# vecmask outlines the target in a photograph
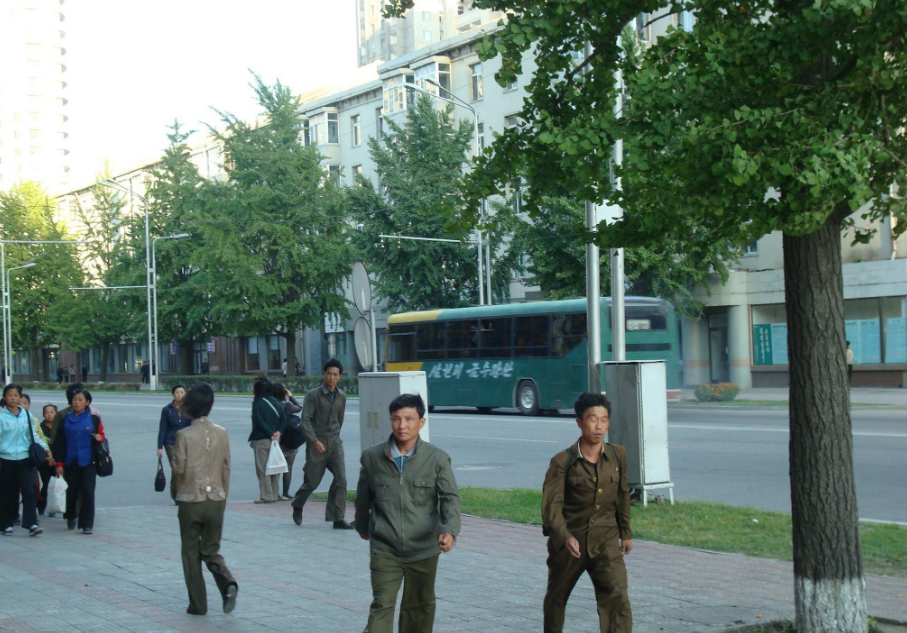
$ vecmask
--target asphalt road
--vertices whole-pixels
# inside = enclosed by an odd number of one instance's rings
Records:
[[[669,408],[671,472],[677,499],[703,500],[789,512],[787,408],[781,406],[750,409],[678,408]],[[511,413],[480,414],[469,409],[440,409],[429,416],[431,442],[450,453],[460,486],[516,487],[540,487],[551,455],[575,441],[579,433],[571,416],[526,417]],[[93,404],[102,414],[115,464],[115,476],[99,482],[98,503],[100,507],[134,507],[171,503],[166,493],[154,493],[153,482],[156,469],[156,438],[161,407],[169,401],[158,395],[98,393]],[[853,415],[856,476],[860,517],[869,519],[907,522],[907,415],[904,409],[854,408]],[[233,461],[230,500],[251,500],[259,497],[252,453],[246,442],[250,428],[251,396],[217,396],[212,419],[230,431]],[[350,489],[356,486],[360,448],[357,400],[350,400],[343,435]],[[61,393],[32,393],[35,413],[45,401],[66,404]],[[294,468],[292,491],[302,482],[302,453]],[[321,487],[326,491],[331,475],[327,475]]]

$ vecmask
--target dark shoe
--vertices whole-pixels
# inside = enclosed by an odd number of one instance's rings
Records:
[[[302,521],[302,509],[294,507],[292,515],[293,515],[293,519],[296,525],[301,525]]]
[[[5,536],[13,536],[14,532],[12,528],[13,527],[9,527],[2,530],[2,535]]]
[[[254,504],[264,504],[275,503],[276,501],[277,500],[259,499],[254,501]]]
[[[187,614],[204,616],[207,612],[201,612],[191,607],[188,607],[186,611]]]
[[[228,614],[232,612],[236,605],[238,586],[237,584],[230,584],[227,589],[224,596],[223,609],[224,613]]]
[[[29,531],[29,535],[32,537],[37,536],[43,533],[43,529],[37,525],[31,527]]]
[[[342,521],[333,521],[333,529],[351,530],[355,528],[353,525],[345,521],[341,520]]]
[[[54,518],[56,517],[56,513],[50,513],[46,515],[50,518]]]
[[[83,532],[84,535],[92,535],[93,533],[92,528],[84,528],[82,532]]]
[[[74,522],[68,522],[67,526],[69,530],[75,530],[77,524]]]

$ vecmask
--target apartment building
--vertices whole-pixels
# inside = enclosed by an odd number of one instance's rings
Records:
[[[65,186],[69,168],[68,147],[65,48],[63,0],[0,0],[0,191],[20,181],[33,180],[44,183],[50,190]]]

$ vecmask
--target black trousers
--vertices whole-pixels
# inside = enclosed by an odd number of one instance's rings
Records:
[[[95,492],[97,475],[94,463],[84,466],[79,466],[76,460],[64,467],[64,477],[68,486],[66,494],[66,514],[68,522],[73,522],[73,518],[78,514],[78,521],[77,525],[78,529],[93,528],[95,509]],[[81,507],[77,503],[81,496]]]
[[[47,504],[48,485],[51,477],[55,475],[55,468],[49,465],[45,464],[37,468],[37,470],[41,480],[40,493],[37,503],[37,509],[40,514],[43,514],[46,508]]]
[[[207,614],[207,599],[205,582],[202,572],[202,562],[204,562],[213,576],[221,595],[225,595],[228,587],[237,583],[227,567],[224,559],[219,553],[225,507],[225,501],[214,501],[209,499],[198,503],[179,502],[178,515],[181,539],[181,553],[185,580],[189,598],[189,612],[198,615]]]
[[[36,505],[37,491],[37,469],[28,459],[20,460],[10,460],[0,459],[0,531],[12,527],[14,518],[18,515],[19,494],[21,489],[23,507],[22,518],[22,527],[29,528],[37,524],[37,509]]]

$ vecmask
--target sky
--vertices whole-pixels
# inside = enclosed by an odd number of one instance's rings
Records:
[[[63,5],[67,70],[65,74],[72,188],[91,184],[108,159],[114,174],[159,158],[167,144],[167,127],[177,118],[190,130],[206,131],[205,123],[217,125],[219,118],[211,107],[248,119],[260,112],[249,84],[251,68],[271,85],[278,79],[298,94],[325,85],[356,69],[355,0],[160,0],[140,2],[133,0],[69,0]]]

